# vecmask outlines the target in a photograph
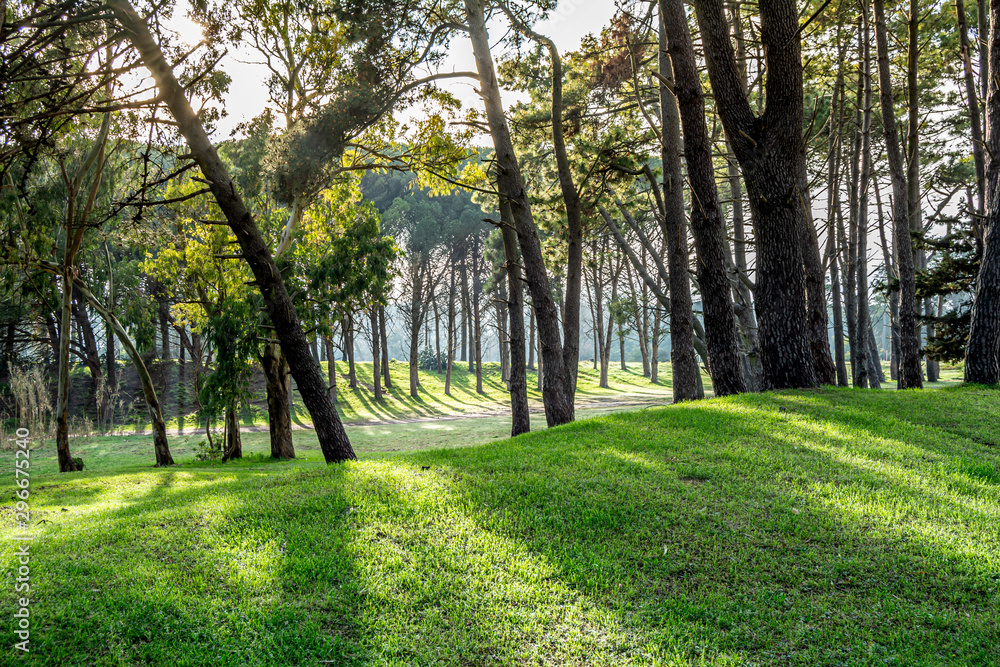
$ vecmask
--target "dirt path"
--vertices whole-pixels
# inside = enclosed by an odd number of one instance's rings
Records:
[[[345,422],[345,426],[350,427],[437,422],[509,416],[509,408],[458,414],[444,414],[432,416]],[[589,398],[576,402],[576,410],[608,408],[621,408],[669,404],[669,396],[659,396],[652,394],[626,394],[620,397],[606,398]],[[182,432],[177,429],[167,429],[167,436],[193,435],[204,433],[204,429],[186,429]],[[241,426],[240,433],[249,433],[268,432],[270,428],[266,425]],[[292,430],[313,430],[313,426],[306,424],[292,424]],[[544,413],[541,403],[530,407],[530,413],[535,414]]]

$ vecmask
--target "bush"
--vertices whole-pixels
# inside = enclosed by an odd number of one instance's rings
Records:
[[[418,367],[423,370],[436,371],[438,370],[438,362],[436,354],[428,345],[420,351],[418,355]]]

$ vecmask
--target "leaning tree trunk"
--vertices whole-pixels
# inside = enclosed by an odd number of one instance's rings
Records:
[[[917,319],[917,307],[913,245],[910,234],[907,177],[897,131],[888,50],[887,33],[883,0],[874,0],[875,27],[882,123],[893,190],[893,223],[897,272],[900,290],[899,313],[899,352],[898,389],[922,388],[923,384],[920,359],[920,340]]]
[[[97,298],[92,292],[78,280],[75,287],[83,297],[115,333],[132,362],[138,375],[151,421],[154,440],[154,450],[157,467],[174,464],[169,448],[161,406],[157,396],[152,378],[141,356],[134,346],[125,329],[114,315]]]
[[[268,411],[271,457],[277,459],[286,459],[295,458],[288,401],[289,384],[288,375],[288,366],[279,346],[274,343],[267,343],[261,358],[261,362],[266,384],[266,398]],[[327,346],[328,363],[332,364],[332,343]]]
[[[663,0],[660,4],[674,76],[674,89],[682,123],[684,151],[691,192],[691,225],[698,257],[696,273],[701,291],[713,390],[717,396],[746,392],[746,382],[744,377],[730,283],[727,273],[727,255],[725,229],[714,176],[711,145],[705,121],[704,99],[695,59],[694,49],[682,0]]]
[[[573,393],[571,389],[571,377],[563,358],[563,346],[560,338],[559,313],[549,287],[549,281],[536,228],[507,123],[491,53],[482,0],[465,0],[467,23],[479,74],[480,89],[495,150],[498,187],[500,193],[511,205],[527,283],[536,309],[541,351],[544,362],[546,379],[543,385],[543,399],[547,422],[551,426],[571,422],[574,418]]]
[[[509,378],[509,390],[511,398],[512,424],[511,435],[515,436],[530,431],[530,420],[527,393],[527,382],[525,356],[525,343],[522,286],[516,234],[512,225],[512,214],[509,203],[501,202],[501,219],[509,298],[509,351],[510,355]]]
[[[965,380],[970,383],[989,384],[1000,384],[1000,221],[1000,157],[1000,96],[1000,84],[994,75],[989,82],[986,111],[987,126],[986,137],[989,158],[986,165],[986,179],[987,189],[983,251],[972,309],[972,318],[965,360]],[[989,21],[990,25],[989,64],[991,73],[1000,72],[1000,2],[990,2]]]
[[[327,391],[319,366],[312,357],[307,340],[281,276],[266,243],[205,131],[201,121],[192,108],[183,89],[143,20],[127,0],[110,0],[109,5],[155,81],[161,98],[170,110],[178,127],[238,242],[263,297],[270,318],[300,393],[312,418],[320,446],[328,463],[339,462],[356,458],[346,433]]]
[[[661,20],[659,39],[659,72],[661,76],[659,90],[662,132],[661,156],[663,165],[662,191],[663,199],[661,223],[667,251],[669,298],[672,386],[674,403],[705,398],[694,346],[693,321],[693,308],[688,270],[689,262],[685,206],[682,184],[681,155],[683,150],[680,133],[680,118],[676,99],[666,83],[673,81],[674,76],[668,54],[666,33]],[[661,4],[661,16],[665,13]]]

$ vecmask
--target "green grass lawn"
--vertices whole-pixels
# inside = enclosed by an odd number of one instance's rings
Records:
[[[608,415],[529,435],[471,447],[385,453],[410,443],[465,445],[495,437],[479,420],[454,420],[455,431],[437,443],[416,424],[372,426],[370,449],[356,436],[361,461],[327,468],[314,448],[300,442],[301,460],[277,464],[257,455],[235,464],[189,464],[155,471],[126,453],[117,467],[92,450],[93,469],[68,475],[45,472],[52,449],[37,451],[32,475],[32,653],[16,662],[10,623],[0,626],[5,664],[125,665],[996,665],[1000,654],[1000,391],[964,387],[925,392],[830,390],[750,395]],[[5,568],[0,607],[13,611],[12,456],[3,451],[2,557]]]

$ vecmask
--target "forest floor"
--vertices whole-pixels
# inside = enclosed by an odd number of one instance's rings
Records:
[[[30,534],[31,653],[18,663],[44,665],[791,665],[1000,665],[1000,390],[950,386],[936,391],[879,392],[842,389],[755,394],[601,415],[569,425],[506,440],[504,417],[370,426],[352,430],[360,461],[326,467],[309,432],[295,432],[299,459],[276,463],[266,458],[266,434],[247,434],[248,457],[233,464],[187,462],[168,469],[149,468],[149,453],[83,453],[95,465],[81,473],[56,474],[50,444],[31,456],[31,528],[15,529],[12,498],[0,508],[0,555],[6,572],[0,607],[14,609],[15,535]],[[0,451],[0,495],[14,495],[13,455]],[[14,661],[12,623],[0,625],[1,654]],[[428,451],[404,451],[409,434],[433,434]]]

